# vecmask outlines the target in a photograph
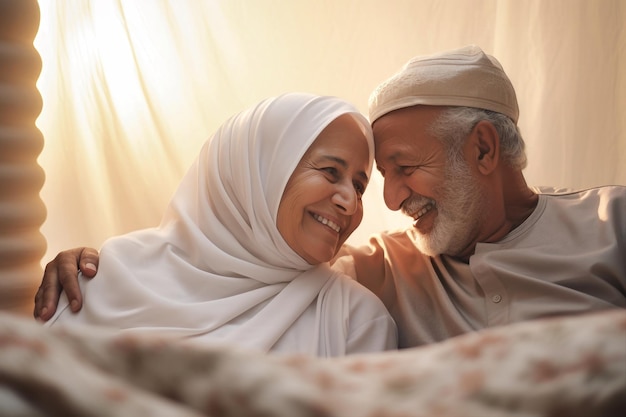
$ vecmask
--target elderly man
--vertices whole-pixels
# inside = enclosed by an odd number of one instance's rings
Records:
[[[370,99],[369,112],[375,138],[377,167],[384,177],[384,200],[389,209],[400,210],[413,219],[413,225],[404,231],[376,233],[364,247],[344,247],[336,264],[348,272],[382,299],[397,323],[400,334],[400,347],[410,347],[440,341],[453,336],[483,328],[543,317],[626,307],[626,186],[609,186],[564,193],[543,193],[528,186],[522,173],[526,163],[523,140],[517,126],[519,112],[514,88],[498,61],[474,45],[460,49],[413,59],[376,89]],[[80,308],[80,294],[76,281],[77,263],[85,275],[94,276],[97,259],[96,250],[80,248],[63,252],[49,264],[36,299],[35,316],[46,321],[54,311],[61,285],[65,288],[75,310]]]

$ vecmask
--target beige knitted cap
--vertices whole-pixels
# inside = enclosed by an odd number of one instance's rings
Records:
[[[416,105],[453,106],[461,106],[481,108],[505,114],[517,123],[519,112],[515,91],[512,84],[498,61],[493,57],[484,53],[479,47],[472,45],[459,49],[428,56],[419,56],[412,59],[398,72],[379,85],[369,97],[369,117],[371,123],[391,111]]]

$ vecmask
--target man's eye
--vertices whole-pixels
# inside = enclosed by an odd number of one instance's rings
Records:
[[[403,175],[410,175],[415,172],[418,168],[418,166],[400,166],[399,168]]]

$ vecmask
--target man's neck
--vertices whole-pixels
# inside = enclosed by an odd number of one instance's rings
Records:
[[[495,210],[501,212],[500,216],[493,216],[493,212],[487,214],[493,221],[485,223],[487,230],[483,230],[483,236],[477,236],[477,240],[464,251],[456,255],[448,255],[465,262],[469,262],[469,258],[475,253],[476,243],[494,243],[500,241],[513,230],[522,224],[532,213],[536,207],[538,202],[538,196],[533,190],[529,188],[521,172],[509,170],[502,178],[499,202],[500,209]],[[491,227],[487,226],[490,222]]]
[[[527,184],[520,170],[510,174],[505,180],[503,190],[505,209],[505,213],[507,221],[510,225],[509,232],[513,230],[520,225],[532,214],[538,203],[538,196]]]

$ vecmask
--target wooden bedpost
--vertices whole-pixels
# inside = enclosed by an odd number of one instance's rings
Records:
[[[33,44],[40,22],[40,10],[37,0],[0,0],[0,310],[32,316],[34,295],[42,276],[41,261],[46,249],[46,241],[39,229],[46,218],[46,209],[39,195],[45,176],[37,161],[43,146],[43,136],[34,123],[42,108],[42,99],[36,85],[42,66],[41,59]]]

